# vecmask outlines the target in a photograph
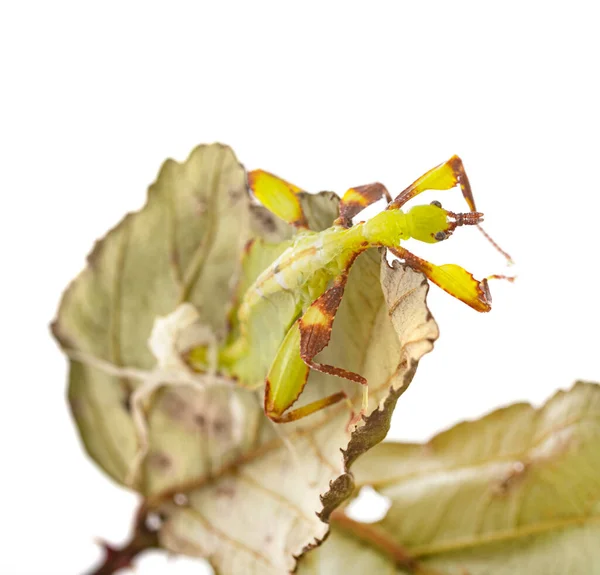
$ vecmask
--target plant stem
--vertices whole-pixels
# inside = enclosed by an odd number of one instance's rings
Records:
[[[119,570],[132,567],[133,560],[141,553],[149,549],[159,548],[158,531],[148,527],[148,516],[146,508],[142,505],[136,514],[133,529],[130,539],[122,547],[114,547],[104,542],[101,542],[105,555],[102,564],[92,570],[88,575],[111,575],[118,572]]]

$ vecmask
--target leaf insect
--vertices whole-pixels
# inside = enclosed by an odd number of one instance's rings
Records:
[[[450,294],[480,312],[491,310],[491,298],[486,278],[479,282],[466,270],[455,264],[435,265],[418,257],[400,245],[410,238],[429,243],[437,243],[448,239],[459,226],[479,225],[484,215],[477,211],[468,178],[460,157],[453,157],[424,174],[393,199],[383,184],[375,183],[349,189],[340,201],[339,216],[331,227],[320,232],[310,231],[299,198],[300,188],[263,170],[255,170],[248,174],[249,187],[258,201],[269,211],[298,229],[295,241],[268,266],[245,292],[237,312],[239,336],[220,351],[220,363],[243,383],[243,374],[236,372],[236,360],[246,354],[250,345],[247,338],[252,310],[262,301],[282,291],[293,292],[298,302],[295,314],[268,370],[265,381],[264,409],[267,416],[276,423],[292,422],[347,399],[347,392],[341,391],[294,409],[290,409],[304,389],[311,369],[359,383],[363,389],[361,410],[350,422],[356,423],[367,409],[368,399],[367,381],[363,376],[342,368],[317,362],[314,358],[328,345],[335,316],[342,299],[350,270],[357,257],[368,248],[385,248]],[[458,185],[470,211],[466,213],[455,213],[444,209],[438,200],[426,205],[416,205],[406,212],[401,209],[408,201],[427,190],[449,190]],[[383,197],[388,201],[387,208],[367,221],[352,225],[352,218],[368,206]],[[193,367],[199,367],[203,353],[199,348],[189,353],[188,360]],[[504,252],[481,230],[500,252],[510,261],[510,257]]]

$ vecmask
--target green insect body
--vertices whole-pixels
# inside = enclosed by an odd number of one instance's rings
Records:
[[[242,328],[248,320],[251,310],[261,299],[266,298],[282,290],[294,293],[303,306],[312,302],[324,292],[328,284],[342,273],[347,267],[349,259],[357,256],[365,250],[374,247],[398,246],[401,241],[414,237],[423,241],[436,241],[432,235],[447,228],[447,212],[438,206],[428,205],[426,206],[415,206],[407,215],[400,210],[389,212],[382,212],[366,222],[362,222],[348,229],[337,224],[321,232],[300,232],[293,243],[261,274],[247,291],[239,308],[238,315]]]

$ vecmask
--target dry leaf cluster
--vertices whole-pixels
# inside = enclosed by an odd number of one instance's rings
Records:
[[[425,303],[428,286],[423,276],[397,263],[390,267],[382,253],[366,252],[355,262],[323,361],[363,374],[370,384],[370,405],[364,421],[350,433],[347,406],[342,403],[292,424],[274,425],[262,412],[262,391],[244,389],[215,369],[199,374],[191,371],[181,357],[193,343],[218,347],[225,337],[240,294],[285,247],[294,230],[251,201],[246,189],[245,171],[228,147],[217,144],[197,147],[184,163],[165,162],[142,210],[126,217],[93,248],[86,268],[65,291],[52,331],[70,360],[69,402],[87,453],[117,482],[140,493],[141,504],[131,543],[122,549],[107,549],[106,562],[97,572],[113,573],[149,546],[208,560],[219,574],[346,573],[409,573],[445,575],[600,573],[600,522],[600,391],[596,385],[579,383],[569,392],[558,394],[539,410],[520,403],[444,432],[424,445],[379,443],[385,438],[396,401],[412,381],[419,359],[431,349],[439,331]],[[265,309],[254,329],[261,334],[259,359],[247,368],[263,373],[283,335],[279,315],[291,303],[284,294]],[[357,522],[344,514],[344,507],[364,486],[371,486],[392,502],[384,520],[371,524]],[[323,193],[301,197],[312,230],[325,229],[337,216],[337,195]],[[361,392],[351,383],[314,371],[300,401],[308,402],[344,388],[351,396]]]

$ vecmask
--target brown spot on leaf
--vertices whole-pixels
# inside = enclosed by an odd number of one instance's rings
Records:
[[[156,451],[149,454],[147,460],[149,467],[155,470],[163,472],[171,467],[171,460],[169,456],[163,452]]]
[[[251,210],[261,231],[268,234],[272,234],[278,232],[278,227],[274,217],[270,212],[261,206],[251,206]]]
[[[216,435],[222,435],[229,430],[229,425],[227,421],[223,419],[216,419],[213,423],[213,429]]]
[[[180,396],[174,391],[169,391],[164,393],[161,399],[161,408],[167,415],[173,419],[182,419],[185,417],[187,410],[186,404]]]
[[[206,416],[202,413],[198,413],[194,414],[193,419],[196,424],[200,429],[204,430],[206,426]]]
[[[241,199],[246,193],[246,191],[245,187],[243,188],[237,188],[229,189],[228,193],[231,202],[234,203]]]
[[[516,461],[511,464],[510,469],[507,469],[503,477],[492,486],[492,494],[498,496],[506,496],[510,491],[515,489],[524,479],[530,466],[529,462]]]
[[[231,482],[220,482],[215,489],[215,492],[218,497],[228,498],[230,499],[234,497],[236,493],[235,485]]]
[[[132,401],[132,395],[134,395],[130,392],[126,392],[121,402],[122,405],[125,410],[129,413],[131,412],[132,408],[131,399]]]

